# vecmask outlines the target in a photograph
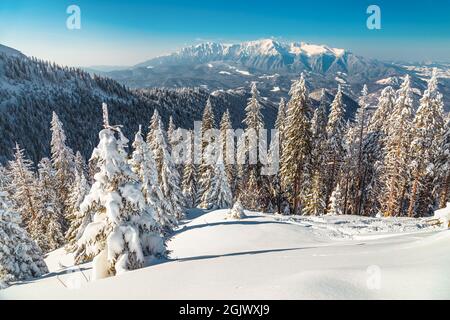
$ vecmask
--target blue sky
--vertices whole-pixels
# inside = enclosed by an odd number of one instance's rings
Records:
[[[406,1],[370,1],[360,0],[338,1],[314,1],[222,0],[163,0],[159,1],[123,0],[69,0],[0,0],[0,43],[16,48],[25,53],[67,65],[132,65],[157,55],[168,53],[184,46],[206,41],[238,42],[272,37],[284,41],[302,41],[348,49],[364,56],[385,59],[450,61],[450,0]],[[81,8],[81,30],[68,30],[66,26],[66,8],[73,3]],[[381,30],[369,30],[366,26],[367,17],[366,10],[370,4],[377,4],[381,10]]]

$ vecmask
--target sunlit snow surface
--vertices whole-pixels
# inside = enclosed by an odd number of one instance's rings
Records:
[[[52,273],[32,282],[20,283],[0,292],[0,298],[64,299],[68,298],[181,299],[400,299],[432,298],[450,299],[450,232],[439,226],[432,226],[424,219],[394,218],[373,218],[349,216],[321,217],[292,217],[246,212],[247,217],[241,220],[225,219],[227,211],[221,210],[205,213],[199,210],[191,210],[188,218],[169,242],[170,256],[169,261],[149,261],[150,266],[112,278],[89,283],[91,268],[90,263],[77,267],[71,267],[73,258],[61,249],[51,253],[46,260]]]

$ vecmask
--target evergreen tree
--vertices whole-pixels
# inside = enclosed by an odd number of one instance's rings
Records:
[[[211,181],[208,185],[208,188],[203,192],[201,200],[200,207],[206,209],[219,209],[230,208],[232,204],[232,199],[233,199],[231,191],[223,162],[222,154],[219,154],[218,160],[214,167],[214,174]]]
[[[124,148],[126,139],[123,135],[119,127],[113,127],[109,125],[108,119],[105,115],[104,128],[99,134],[100,142],[93,152],[92,158],[96,160],[98,168],[94,178],[95,182],[80,207],[81,213],[93,210],[94,214],[93,221],[87,226],[78,242],[79,246],[84,247],[87,256],[95,256],[93,260],[93,280],[117,274],[142,267],[144,263],[144,254],[161,254],[165,251],[163,241],[158,232],[156,223],[142,193],[142,186],[139,182],[137,176],[132,171],[128,162]],[[107,106],[103,105],[104,114],[107,115]]]
[[[324,171],[327,134],[326,130],[327,120],[326,112],[325,91],[322,90],[321,102],[318,108],[314,112],[311,122],[312,139],[311,166],[311,177],[312,181],[310,184],[303,210],[303,214],[314,215],[322,215],[326,209],[325,188],[325,171]]]
[[[92,213],[88,211],[81,213],[80,210],[80,206],[90,189],[90,187],[84,174],[80,174],[77,172],[75,179],[74,185],[68,199],[68,208],[70,212],[68,216],[70,223],[69,228],[65,235],[67,244],[65,248],[67,252],[76,252],[77,248],[77,242],[81,237],[87,225],[92,222]],[[76,260],[84,263],[89,258],[85,256],[80,256],[81,251],[77,253]]]
[[[234,204],[232,208],[226,217],[226,219],[241,219],[245,217],[245,214],[244,209],[242,205],[238,199]]]
[[[439,151],[440,155],[438,159],[438,167],[439,173],[436,180],[437,180],[435,184],[438,186],[439,202],[439,207],[442,208],[446,207],[447,202],[450,202],[450,114],[448,114],[445,124],[442,136],[440,140],[439,146],[440,150]]]
[[[304,185],[305,181],[306,166],[308,166],[311,149],[311,142],[310,117],[311,111],[308,98],[308,94],[303,73],[299,80],[295,81],[292,86],[290,92],[291,98],[288,104],[286,122],[290,126],[286,126],[284,134],[285,138],[282,145],[281,172],[280,171],[283,187],[287,192],[288,198],[294,214],[302,212],[301,201],[305,191]]]
[[[367,135],[369,114],[368,113],[368,103],[367,101],[368,89],[366,85],[364,85],[361,94],[359,104],[360,106],[357,111],[355,120],[358,131],[357,150],[357,159],[356,172],[357,176],[356,183],[356,191],[357,189],[355,200],[355,213],[360,216],[363,212],[364,204],[364,197],[367,192],[366,188],[368,172],[370,165],[367,160],[368,156],[366,152]]]
[[[75,180],[77,174],[79,176],[86,176],[88,172],[88,170],[85,159],[84,158],[79,151],[77,151],[75,157],[74,164],[75,172],[74,178]]]
[[[372,144],[373,148],[372,171],[367,192],[368,192],[366,204],[366,214],[375,215],[382,212],[383,201],[385,188],[385,181],[383,181],[384,172],[384,160],[386,157],[386,141],[390,129],[391,115],[394,113],[395,91],[389,86],[382,90],[380,97],[378,99],[377,107],[370,119],[368,127],[368,141]]]
[[[280,139],[283,140],[283,133],[286,125],[285,121],[286,117],[286,103],[284,98],[281,98],[280,101],[278,108],[277,117],[275,123],[275,129],[277,129],[279,131],[280,135]]]
[[[230,185],[232,193],[234,194],[236,187],[236,171],[234,149],[234,135],[228,108],[224,113],[221,120],[220,125],[220,141],[222,146],[223,162],[224,160],[225,169],[229,185]]]
[[[334,189],[336,184],[339,180],[344,153],[344,138],[346,127],[346,122],[344,117],[345,111],[345,106],[342,99],[342,90],[339,84],[338,89],[330,108],[330,113],[328,119],[326,131],[327,131],[327,154],[328,162],[326,168],[326,172],[325,176],[327,177],[326,184],[326,200],[330,197],[331,193]]]
[[[20,226],[21,222],[20,215],[12,210],[11,205],[7,199],[7,194],[0,190],[0,289],[5,288],[11,282],[21,280],[28,280],[32,278],[40,276],[49,271],[43,259],[43,255],[40,249],[32,239],[28,235],[26,231]]]
[[[443,129],[444,123],[442,95],[438,91],[437,71],[434,69],[426,90],[420,100],[420,105],[415,116],[413,123],[413,139],[411,145],[411,156],[412,156],[411,169],[412,183],[410,201],[408,211],[408,216],[426,215],[432,212],[436,196],[433,191],[433,182],[437,173],[436,170],[439,146],[437,137],[439,137]]]
[[[211,150],[210,145],[214,144],[214,138],[208,133],[215,128],[215,120],[211,102],[210,98],[208,98],[206,105],[204,109],[202,118],[201,137],[201,143],[202,161],[198,169],[198,174],[199,178],[198,185],[198,191],[199,203],[204,192],[209,186],[214,170],[214,168],[207,160],[208,157],[207,150]]]
[[[167,132],[168,140],[171,147],[171,149],[174,142],[174,134],[176,130],[176,127],[174,123],[173,118],[171,115],[169,118],[169,122]]]
[[[14,160],[9,162],[8,173],[8,179],[10,182],[7,190],[12,201],[12,210],[19,213],[21,216],[22,224],[28,232],[30,224],[37,217],[38,211],[38,207],[36,195],[37,180],[35,175],[33,172],[33,164],[30,159],[25,158],[24,150],[20,148],[18,144],[15,145]]]
[[[384,216],[392,216],[401,215],[407,193],[409,180],[409,171],[408,166],[410,162],[409,155],[410,151],[413,109],[412,104],[412,93],[410,85],[410,77],[407,75],[398,91],[393,110],[385,129],[386,135],[384,142],[384,158],[381,179],[384,183],[381,198],[381,209]]]
[[[64,243],[64,236],[63,225],[65,221],[62,216],[62,214],[58,209],[58,191],[56,188],[57,183],[55,170],[53,169],[51,161],[47,158],[43,158],[38,165],[37,205],[38,210],[37,217],[30,224],[30,234],[44,252],[52,251],[61,247]]]
[[[172,203],[163,194],[159,185],[157,168],[153,152],[143,138],[141,128],[137,131],[133,145],[134,150],[130,161],[131,167],[134,173],[137,174],[142,184],[142,191],[148,205],[153,212],[153,217],[158,223],[162,231],[169,233],[176,224],[175,217],[172,215],[173,211]]]
[[[54,111],[53,114],[51,124],[51,131],[52,135],[51,142],[51,160],[56,173],[56,187],[58,191],[58,201],[55,205],[55,209],[66,219],[65,213],[67,212],[66,204],[70,191],[70,187],[74,180],[74,168],[75,168],[73,151],[66,145],[66,137],[62,123],[56,113]],[[65,220],[63,225],[64,231],[68,229],[68,222]]]
[[[171,155],[166,133],[163,128],[161,119],[157,110],[156,109],[151,119],[150,130],[147,139],[148,144],[153,153],[158,174],[158,182],[163,195],[167,199],[169,199],[171,209],[170,214],[177,220],[181,220],[184,216],[184,199],[181,190],[181,178]]]
[[[191,143],[187,162],[184,166],[182,184],[182,189],[183,195],[186,201],[187,206],[192,208],[196,207],[197,203],[197,190],[198,186],[197,177],[197,167],[194,162],[193,157],[193,143]],[[192,131],[190,131],[190,136],[193,137]]]
[[[246,175],[247,179],[242,179],[242,183],[241,190],[242,194],[240,199],[244,207],[253,210],[262,210],[267,209],[265,201],[268,197],[268,187],[265,185],[266,179],[263,179],[261,172],[262,165],[260,161],[262,153],[260,149],[261,143],[261,136],[264,126],[263,117],[261,111],[262,107],[258,90],[254,81],[251,88],[251,96],[245,109],[246,115],[243,122],[246,126],[245,133],[245,140],[247,157],[248,163],[242,165],[242,175]]]
[[[339,215],[343,214],[343,202],[342,195],[339,184],[337,184],[330,197],[329,206],[327,212],[328,215]]]
[[[382,90],[379,98],[377,107],[372,116],[370,120],[369,131],[373,132],[377,131],[382,133],[383,135],[387,135],[389,131],[390,127],[390,118],[392,113],[394,112],[395,100],[396,95],[394,90],[391,86],[387,86]]]

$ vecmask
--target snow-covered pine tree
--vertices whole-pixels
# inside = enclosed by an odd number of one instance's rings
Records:
[[[170,214],[178,220],[182,219],[184,216],[184,198],[181,189],[181,178],[171,155],[166,133],[163,129],[162,121],[156,108],[151,120],[150,129],[147,138],[148,145],[153,153],[158,174],[158,181],[164,198],[169,199],[171,206],[171,210]]]
[[[234,194],[236,189],[236,172],[234,146],[234,134],[231,122],[230,114],[228,108],[224,113],[221,120],[220,125],[220,142],[222,146],[222,152],[225,169],[229,184],[231,188],[232,193]]]
[[[144,254],[159,254],[165,252],[163,241],[157,229],[156,221],[152,218],[153,214],[146,203],[138,177],[133,173],[126,157],[126,152],[124,148],[126,139],[122,133],[120,127],[111,127],[106,116],[104,123],[104,129],[99,132],[100,142],[93,152],[92,157],[97,164],[98,170],[94,177],[95,181],[89,193],[81,204],[80,209],[83,214],[89,211],[94,212],[93,222],[88,225],[78,243],[78,247],[85,247],[85,253],[89,256],[94,256],[93,263],[93,272],[92,279],[99,279],[142,267],[144,263]],[[107,110],[106,103],[102,109]]]
[[[279,214],[283,214],[283,207],[286,203],[285,195],[283,189],[281,185],[280,168],[280,156],[281,142],[279,136],[281,131],[276,131],[276,134],[272,137],[269,149],[269,157],[268,161],[269,167],[266,169],[270,170],[266,177],[269,181],[268,182],[270,198],[270,206]]]
[[[368,93],[367,85],[364,84],[359,101],[359,107],[356,113],[355,120],[355,124],[357,127],[358,134],[357,145],[356,182],[355,210],[355,214],[360,215],[362,214],[367,194],[367,190],[368,172],[371,171],[369,160],[367,159],[371,156],[367,154],[368,149],[366,145],[368,141],[367,136],[369,114],[367,97]]]
[[[76,252],[77,248],[77,242],[84,232],[87,225],[92,222],[92,214],[89,210],[83,213],[80,212],[80,206],[90,189],[90,187],[85,175],[77,172],[75,178],[74,184],[68,200],[68,208],[70,212],[68,216],[70,223],[69,228],[65,235],[66,241],[67,243],[65,247],[67,252]],[[75,259],[81,262],[85,262],[88,258],[88,257],[81,255],[82,250]]]
[[[327,201],[339,180],[342,162],[344,154],[344,138],[346,127],[346,122],[344,117],[345,111],[345,106],[342,99],[342,90],[339,84],[337,92],[331,105],[327,125],[327,150],[326,152],[328,160],[325,176],[327,177],[326,184],[326,197]]]
[[[285,124],[286,114],[286,103],[284,98],[281,98],[280,101],[278,108],[277,117],[275,123],[275,129],[277,129],[279,133],[280,140],[283,141],[283,134],[286,123]]]
[[[215,128],[215,119],[212,107],[211,99],[209,97],[206,104],[204,109],[202,118],[201,137],[201,143],[202,161],[198,168],[198,193],[197,191],[198,198],[198,202],[200,202],[204,192],[209,186],[210,181],[214,171],[214,167],[208,163],[207,159],[208,155],[206,151],[209,146],[215,142],[211,140],[211,136],[206,133]]]
[[[436,197],[434,193],[433,182],[437,173],[436,168],[438,160],[439,148],[437,136],[439,138],[444,126],[444,119],[442,95],[438,92],[437,70],[433,69],[432,75],[428,83],[428,86],[420,100],[420,105],[415,116],[413,123],[413,139],[411,145],[411,157],[412,155],[411,170],[412,181],[410,201],[408,209],[408,216],[425,216],[433,212],[433,208]]]
[[[314,112],[313,117],[311,121],[312,141],[311,161],[310,165],[311,175],[311,182],[308,189],[303,210],[303,213],[309,215],[322,215],[326,209],[325,188],[325,171],[324,171],[327,136],[326,128],[327,122],[325,92],[323,88],[322,92],[320,105]]]
[[[436,183],[434,183],[438,186],[439,202],[439,208],[445,208],[447,203],[450,202],[450,112],[447,116],[442,136],[440,140],[439,147],[438,169],[438,173],[436,176]]]
[[[260,102],[260,95],[255,82],[252,82],[251,91],[251,96],[245,109],[246,115],[243,122],[246,125],[245,134],[246,151],[248,156],[248,163],[243,165],[243,171],[246,172],[248,179],[242,179],[243,186],[240,187],[242,194],[240,200],[245,208],[253,210],[265,210],[265,199],[269,198],[267,185],[265,185],[266,179],[262,179],[261,171],[262,165],[260,161],[261,154],[260,145],[260,134],[264,127],[263,117],[261,112],[262,106]],[[252,154],[259,158],[255,159],[257,163],[251,163]]]
[[[0,164],[0,190],[6,190],[8,185],[10,184],[10,182],[7,168]]]
[[[168,141],[171,147],[174,142],[174,133],[176,129],[176,127],[174,123],[172,115],[171,117],[170,115],[167,130]]]
[[[232,205],[233,198],[228,180],[225,169],[222,154],[219,150],[218,160],[214,166],[214,173],[210,182],[207,189],[205,189],[203,193],[201,198],[200,207],[206,209],[221,209],[230,208]]]
[[[135,134],[135,139],[133,143],[133,153],[130,162],[133,172],[137,174],[142,184],[142,191],[149,206],[154,214],[154,218],[158,223],[162,232],[169,233],[176,224],[175,216],[171,215],[173,209],[172,205],[168,198],[164,196],[159,185],[157,168],[153,152],[146,142],[143,139],[141,127],[139,127],[139,131]]]
[[[316,174],[312,176],[312,180],[311,184],[309,191],[305,197],[305,202],[303,208],[303,214],[308,215],[314,215],[316,216],[324,214],[326,208],[326,204],[324,198],[323,185],[321,182],[321,176]]]
[[[377,107],[372,116],[370,120],[369,127],[369,132],[375,132],[375,131],[383,133],[383,135],[387,135],[390,128],[389,124],[391,115],[394,111],[395,99],[396,95],[394,89],[390,86],[386,86],[381,92],[378,102]]]
[[[384,187],[385,181],[382,180],[384,167],[384,160],[386,156],[385,151],[385,142],[390,129],[390,120],[394,110],[395,96],[395,91],[389,86],[382,90],[377,106],[369,121],[367,138],[364,146],[366,150],[370,145],[371,151],[370,157],[365,153],[366,160],[371,160],[368,174],[365,206],[364,210],[366,215],[378,215],[382,210],[382,200],[384,196]]]
[[[308,98],[308,94],[303,72],[300,79],[294,82],[290,90],[291,98],[287,107],[286,126],[284,134],[284,140],[282,146],[283,150],[281,160],[281,170],[280,170],[282,185],[285,190],[294,214],[301,213],[301,201],[305,191],[304,186],[305,170],[308,163],[311,151],[311,132],[310,125],[311,109]]]
[[[188,159],[187,163],[185,163],[183,171],[182,190],[186,203],[188,207],[192,208],[196,207],[198,198],[197,191],[198,186],[197,177],[197,167],[194,162],[193,157],[193,143],[191,143],[188,155]],[[193,133],[194,132],[190,131],[190,135],[193,139]]]
[[[384,185],[381,196],[381,210],[384,216],[396,216],[402,214],[409,186],[409,168],[410,158],[409,153],[412,136],[413,103],[412,96],[412,91],[410,85],[410,77],[407,75],[396,94],[396,98],[391,116],[389,117],[384,130],[386,135],[384,139],[383,151],[384,155],[381,177],[380,179]]]
[[[47,267],[43,259],[43,255],[40,249],[23,228],[20,226],[21,222],[20,215],[12,210],[11,205],[7,199],[7,194],[2,190],[0,190],[0,289],[4,289],[11,282],[21,280],[28,280],[32,278],[40,276],[48,272]]]
[[[237,200],[234,204],[232,208],[226,217],[226,219],[241,219],[245,217],[246,216],[242,205],[240,202],[240,200]]]
[[[56,187],[57,184],[56,173],[52,166],[52,162],[47,158],[43,158],[38,165],[38,182],[36,190],[37,206],[37,216],[30,224],[30,234],[44,252],[52,251],[61,247],[64,243],[64,237],[62,213],[58,209],[58,191]]]
[[[22,225],[29,232],[29,226],[32,220],[36,219],[38,212],[38,205],[36,196],[37,180],[33,170],[33,165],[32,161],[26,158],[23,151],[17,143],[14,150],[14,159],[8,163],[8,176],[9,184],[7,190],[12,201],[12,210],[19,213],[21,215]]]
[[[339,184],[337,184],[330,197],[329,204],[327,212],[328,215],[339,215],[343,214],[343,200],[342,195]]]
[[[52,135],[51,142],[51,160],[56,173],[56,187],[58,191],[58,197],[55,209],[61,214],[64,220],[63,230],[66,231],[68,227],[68,222],[64,219],[68,218],[65,215],[67,211],[66,202],[69,196],[71,186],[74,180],[75,169],[74,156],[73,151],[66,145],[66,137],[62,123],[56,113],[54,111],[53,114],[51,124],[51,131]]]
[[[88,170],[85,159],[84,158],[79,151],[77,151],[75,156],[74,165],[75,171],[74,180],[77,173],[79,177],[82,176],[86,176],[88,172]]]

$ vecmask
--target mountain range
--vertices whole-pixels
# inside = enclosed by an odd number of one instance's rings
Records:
[[[450,102],[450,64],[435,63],[431,65],[383,62],[358,56],[347,50],[303,43],[286,44],[269,39],[235,44],[206,43],[188,47],[172,54],[154,58],[129,68],[109,71],[115,67],[101,66],[102,70],[70,68],[26,56],[17,50],[0,44],[0,131],[2,135],[0,142],[0,163],[10,160],[15,142],[19,143],[34,161],[49,155],[50,132],[49,127],[52,112],[56,111],[64,123],[70,145],[88,158],[97,140],[97,134],[101,124],[101,102],[105,101],[110,105],[112,122],[123,124],[126,135],[131,139],[140,124],[147,125],[154,110],[158,109],[166,125],[171,114],[177,126],[192,128],[194,120],[200,120],[207,98],[211,97],[217,122],[226,109],[230,110],[234,127],[241,127],[251,82],[256,82],[261,94],[261,101],[264,106],[263,112],[267,127],[272,129],[280,97],[287,97],[292,81],[304,71],[313,105],[317,105],[321,91],[325,89],[325,99],[330,103],[334,97],[338,84],[343,88],[347,119],[351,118],[356,110],[360,90],[364,84],[368,84],[370,101],[375,105],[381,90],[388,85],[398,88],[405,74],[411,74],[416,103],[424,89],[433,67],[438,68],[439,88],[444,96],[445,108],[449,112]]]
[[[448,106],[450,101],[450,66],[445,64],[422,65],[418,64],[407,65],[371,59],[357,55],[348,50],[301,42],[286,43],[270,39],[264,39],[234,44],[229,44],[209,42],[187,47],[170,54],[153,58],[129,68],[104,72],[105,68],[95,71],[90,68],[90,72],[102,74],[130,87],[134,88],[157,87],[177,88],[184,87],[201,87],[210,91],[248,88],[251,82],[256,82],[263,96],[275,103],[282,97],[287,97],[292,80],[296,79],[301,72],[305,73],[310,89],[326,88],[334,91],[339,84],[354,101],[358,99],[363,85],[367,84],[375,102],[381,90],[388,84],[397,89],[404,74],[410,74],[418,95],[425,89],[427,79],[432,67],[438,67],[441,72],[442,89]]]

